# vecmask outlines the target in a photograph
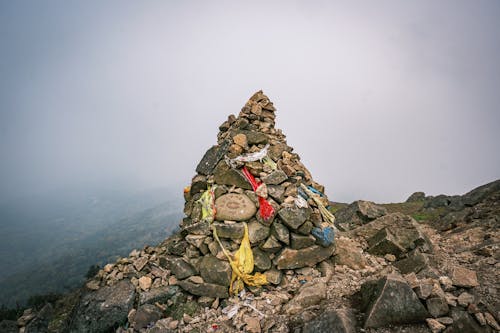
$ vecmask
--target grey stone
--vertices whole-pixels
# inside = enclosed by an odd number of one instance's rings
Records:
[[[287,314],[291,315],[295,315],[303,310],[303,309],[317,304],[324,299],[326,299],[327,293],[327,288],[324,282],[312,282],[304,284],[300,289],[298,293],[294,297],[291,301],[286,304],[284,309]]]
[[[479,285],[476,272],[463,267],[454,267],[452,273],[451,280],[452,278],[453,285],[460,287],[470,288],[475,287]]]
[[[335,310],[329,309],[311,321],[306,323],[301,333],[356,333],[356,319],[351,309],[339,309]]]
[[[429,258],[427,254],[422,253],[418,250],[414,250],[408,254],[407,258],[397,261],[393,265],[399,269],[402,274],[407,274],[413,272],[418,273],[423,269],[429,266]]]
[[[390,274],[376,281],[365,282],[361,287],[362,303],[366,313],[365,328],[374,328],[383,327],[392,324],[406,324],[424,321],[429,315],[427,311],[411,288],[402,277],[394,274]]]
[[[221,238],[238,239],[242,239],[244,234],[244,224],[242,223],[228,223],[214,222],[213,225],[215,228],[219,237]]]
[[[254,259],[255,271],[261,272],[266,271],[270,269],[272,265],[272,263],[267,253],[266,253],[257,247],[253,247],[252,250]]]
[[[251,244],[256,244],[261,242],[266,239],[269,236],[270,232],[270,228],[267,226],[265,226],[260,223],[256,220],[252,220],[252,221],[248,223],[248,227],[249,239]]]
[[[219,146],[214,146],[209,149],[205,154],[202,159],[199,163],[196,169],[196,173],[197,172],[204,175],[211,175],[214,169],[218,163],[226,153],[231,143],[230,141],[225,141]]]
[[[229,220],[232,221],[244,221],[249,219],[257,212],[257,208],[250,198],[244,194],[230,193],[221,196],[215,200],[216,214],[215,219],[219,221]]]
[[[316,243],[316,239],[311,235],[306,236],[293,233],[291,233],[290,236],[290,247],[293,249],[301,249],[309,247],[315,244]]]
[[[227,287],[215,284],[207,283],[196,284],[186,280],[178,281],[178,285],[185,290],[190,293],[197,296],[203,296],[224,298],[228,298],[229,296]]]
[[[279,251],[282,247],[282,246],[279,241],[274,237],[276,236],[271,235],[265,242],[265,243],[260,246],[261,249],[267,252],[271,252],[273,253]]]
[[[311,234],[311,230],[312,230],[314,226],[312,222],[311,221],[307,221],[301,225],[297,230],[298,233],[302,235],[307,235]]]
[[[284,224],[293,229],[298,229],[309,217],[311,213],[310,209],[299,208],[295,206],[290,207],[285,207],[279,210],[278,214]]]
[[[159,308],[154,305],[150,304],[140,305],[133,317],[132,325],[136,331],[148,327],[150,324],[151,326],[162,317],[162,313]]]
[[[465,332],[470,333],[485,333],[490,331],[485,327],[480,326],[467,312],[456,308],[451,308],[451,318],[453,319],[453,323],[445,329],[444,333],[463,333]]]
[[[307,248],[296,250],[289,248],[285,248],[275,259],[276,264],[278,269],[294,269],[308,266],[311,267],[324,260],[328,258],[333,254],[335,250],[335,246],[333,246],[326,248],[316,245]]]
[[[336,226],[342,231],[346,231],[350,230],[367,223],[387,214],[387,210],[383,207],[375,204],[375,203],[367,201],[358,200],[352,203],[348,206],[344,208],[339,209],[335,214],[336,219],[335,222]]]
[[[423,192],[414,192],[414,193],[410,195],[406,201],[407,203],[410,202],[414,202],[423,201],[425,198],[425,193]]]
[[[82,299],[77,308],[73,317],[69,328],[69,332],[106,332],[123,323],[127,320],[127,316],[133,305],[135,294],[135,286],[127,280],[122,280],[114,285],[104,287],[96,291],[88,293],[82,297]],[[88,318],[97,318],[100,320],[88,320]]]
[[[180,288],[176,286],[161,286],[163,287],[153,288],[148,291],[141,292],[139,296],[139,305],[148,304],[153,304],[157,302],[164,303],[169,299],[175,296],[180,290]]]
[[[268,175],[262,178],[262,180],[265,184],[270,185],[278,185],[282,183],[286,180],[288,179],[288,177],[283,170],[275,170]]]
[[[205,191],[207,188],[207,180],[205,176],[200,175],[196,175],[192,180],[191,182],[190,195],[193,196],[198,193],[201,192]]]
[[[268,282],[275,285],[279,285],[280,284],[282,280],[283,274],[281,270],[273,269],[272,269],[265,272],[264,273]]]
[[[398,242],[396,238],[387,228],[383,228],[371,238],[367,240],[370,247],[367,251],[372,254],[379,255],[392,254],[399,258],[406,251]]]
[[[182,258],[170,257],[169,256],[166,267],[175,275],[177,279],[181,280],[193,275],[197,274],[197,272],[195,268],[189,263]]]
[[[247,141],[249,145],[264,144],[268,143],[268,137],[266,134],[259,131],[248,131],[242,130],[244,131],[238,131],[238,133],[242,133],[243,134],[247,137]]]
[[[229,262],[220,260],[215,257],[209,255],[202,258],[200,265],[200,274],[205,282],[212,283],[224,286],[229,286],[232,272]]]
[[[239,187],[239,188],[251,190],[252,189],[250,183],[246,179],[244,175],[239,170],[233,169],[228,166],[225,161],[220,161],[217,165],[214,171],[214,177],[215,183],[222,185],[227,185]]]
[[[282,203],[284,199],[285,188],[283,186],[277,185],[267,185],[268,193],[273,199],[280,203]]]
[[[426,303],[427,309],[431,315],[435,318],[441,317],[446,315],[449,311],[449,308],[446,299],[441,297],[431,297],[426,300]]]
[[[272,234],[280,241],[285,244],[288,245],[290,244],[290,233],[287,227],[280,223],[276,222],[275,221],[272,225],[271,230]]]

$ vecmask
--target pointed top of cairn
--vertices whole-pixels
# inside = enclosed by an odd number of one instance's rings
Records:
[[[275,106],[262,91],[257,91],[245,104],[238,116],[231,115],[219,127],[216,144],[207,151],[198,165],[190,186],[184,188],[185,216],[180,225],[182,231],[171,240],[168,249],[170,255],[169,268],[179,281],[179,286],[194,295],[226,298],[232,292],[238,291],[245,287],[256,288],[268,284],[280,284],[283,270],[298,269],[307,266],[311,267],[330,257],[335,250],[333,216],[327,208],[329,204],[323,186],[315,182],[300,158],[286,142],[286,138],[282,131],[275,128]],[[245,269],[242,264],[242,250],[246,246],[245,254],[253,260]]]

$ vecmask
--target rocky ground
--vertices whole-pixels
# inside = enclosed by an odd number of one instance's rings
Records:
[[[2,322],[0,328],[6,332],[252,332],[346,332],[416,332],[499,332],[500,306],[498,299],[500,192],[500,180],[480,187],[462,196],[444,196],[430,197],[420,192],[413,194],[405,203],[381,205],[359,200],[349,205],[330,203],[329,210],[335,214],[335,228],[331,224],[329,213],[322,210],[326,197],[309,192],[304,203],[300,201],[300,187],[324,193],[288,145],[281,131],[274,129],[274,107],[260,91],[250,99],[238,117],[231,117],[219,127],[218,143],[204,156],[190,187],[185,191],[186,209],[180,232],[156,246],[132,251],[129,256],[107,265],[80,290],[40,309],[29,309],[15,322]],[[250,244],[255,261],[255,271],[265,276],[267,285],[253,287],[249,285],[235,296],[229,293],[231,267],[220,244],[233,254],[243,242],[244,220],[248,224]],[[233,160],[242,154],[258,153],[267,147],[269,143],[272,160],[267,163],[252,161],[244,163],[261,183],[253,192],[236,165],[222,159],[224,154]],[[198,205],[212,185],[218,186],[212,195],[219,214],[206,221],[207,213]],[[273,207],[272,218],[262,218],[263,199]],[[334,245],[330,244],[324,230],[336,229]],[[217,243],[215,230],[223,240]]]

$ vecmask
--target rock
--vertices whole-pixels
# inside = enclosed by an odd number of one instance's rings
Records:
[[[157,302],[166,303],[170,299],[180,292],[180,288],[176,286],[161,286],[163,287],[153,288],[145,292],[141,292],[139,296],[139,305],[148,304],[153,304]]]
[[[425,280],[423,281],[418,282],[418,286],[414,288],[415,293],[416,293],[419,298],[424,300],[428,298],[431,294],[435,285],[431,282],[433,281]]]
[[[451,325],[453,323],[453,319],[450,317],[439,317],[441,318],[436,318],[436,320],[442,324],[447,325]]]
[[[476,272],[462,267],[454,267],[451,278],[453,283],[455,286],[468,288],[475,287],[479,285]]]
[[[335,224],[340,230],[345,231],[353,229],[358,226],[362,225],[387,214],[387,210],[383,207],[376,204],[372,202],[359,200],[352,203],[348,206],[344,208],[339,209],[335,214],[336,219]]]
[[[356,320],[351,310],[347,309],[339,309],[335,310],[329,309],[324,312],[313,320],[305,324],[302,333],[324,333],[328,332],[337,333],[355,333],[356,331],[355,326]]]
[[[413,202],[424,201],[425,197],[425,193],[423,192],[414,192],[414,193],[410,195],[406,201],[407,203],[409,202]]]
[[[365,282],[361,288],[362,301],[366,313],[365,328],[374,328],[383,327],[392,324],[403,324],[414,323],[422,321],[428,317],[428,313],[420,301],[417,296],[403,278],[394,274],[390,274],[376,281]]]
[[[200,264],[200,274],[205,282],[212,283],[224,286],[229,286],[232,272],[230,264],[226,261],[220,260],[213,256],[208,255],[203,257]]]
[[[195,268],[189,263],[182,258],[180,258],[170,257],[168,261],[167,262],[167,266],[170,271],[175,275],[177,279],[184,279],[190,276],[197,274],[197,272]]]
[[[429,328],[431,329],[432,333],[438,333],[442,331],[447,327],[435,319],[429,318],[428,319],[427,317],[426,321]]]
[[[260,197],[267,198],[268,196],[268,189],[266,184],[265,183],[261,183],[255,191],[256,195]]]
[[[485,327],[481,327],[466,311],[460,310],[456,308],[452,308],[451,312],[451,316],[453,320],[453,324],[445,329],[444,333],[465,333],[463,332],[472,333],[486,333],[487,331]]]
[[[254,259],[255,271],[262,272],[266,271],[270,269],[272,265],[272,263],[268,255],[263,251],[257,247],[253,247],[252,250]]]
[[[300,312],[305,308],[318,304],[321,300],[326,299],[327,293],[326,288],[326,284],[323,282],[318,282],[316,283],[308,283],[302,286],[297,294],[290,302],[286,304],[285,308],[285,312],[290,315],[294,315]]]
[[[246,325],[246,331],[250,333],[260,333],[261,331],[260,321],[258,317],[251,317],[247,316],[249,317],[245,317],[244,321]]]
[[[371,239],[381,230],[385,228],[394,236],[397,243],[399,245],[407,251],[409,251],[418,248],[423,252],[428,253],[432,253],[432,245],[429,239],[424,234],[421,229],[421,227],[412,217],[399,213],[390,213],[392,214],[385,215],[349,232],[348,235],[356,237],[362,237],[367,240]]]
[[[284,199],[285,188],[283,186],[277,185],[267,185],[268,195],[272,197],[275,200],[280,203],[282,203]]]
[[[153,326],[155,322],[159,320],[162,316],[162,313],[159,308],[151,304],[146,304],[139,307],[133,317],[132,325],[136,331],[145,328],[149,326]]]
[[[454,289],[452,280],[449,277],[445,276],[440,276],[439,279],[439,281],[444,291],[450,291]]]
[[[207,178],[204,176],[200,175],[196,175],[192,180],[190,190],[190,195],[193,196],[200,192],[206,191],[207,187]]]
[[[394,266],[398,268],[402,274],[407,274],[411,272],[419,273],[423,269],[429,266],[429,259],[427,254],[422,253],[418,250],[414,250],[408,254],[407,258],[398,261],[394,263]]]
[[[285,244],[288,245],[290,244],[290,233],[287,227],[280,223],[276,222],[275,221],[272,225],[271,230],[272,234],[280,241]]]
[[[252,221],[248,223],[248,225],[249,239],[251,244],[255,244],[259,243],[264,240],[269,236],[270,232],[270,228],[267,226],[265,226],[260,223],[256,220],[252,220]]]
[[[228,166],[225,161],[220,161],[217,165],[214,171],[214,175],[215,183],[220,185],[224,185],[235,186],[244,189],[250,190],[252,189],[250,184],[245,177],[239,170],[233,169]]]
[[[283,274],[280,270],[274,269],[272,269],[265,272],[264,273],[268,282],[275,285],[279,285],[280,284],[282,280]]]
[[[366,260],[362,253],[360,244],[346,237],[338,237],[336,240],[336,249],[335,253],[334,260],[337,265],[345,265],[355,270],[362,269],[366,267]]]
[[[474,296],[466,292],[464,292],[460,294],[457,299],[458,304],[464,307],[466,307],[470,304],[474,303]]]
[[[275,259],[278,269],[292,269],[304,267],[308,266],[311,267],[324,260],[328,258],[333,254],[335,250],[335,246],[333,246],[326,248],[316,245],[306,248],[298,250],[287,248],[285,248]]]
[[[275,237],[276,236],[271,235],[265,242],[265,243],[261,245],[261,249],[267,252],[271,252],[273,253],[278,251],[281,250],[282,246],[279,242]]]
[[[297,249],[295,250],[306,248],[311,246],[315,244],[316,240],[312,235],[310,235],[306,236],[293,233],[291,233],[290,236],[290,245],[292,249]]]
[[[217,231],[217,233],[220,238],[237,239],[242,239],[244,235],[244,224],[242,223],[227,222],[223,223],[219,222],[214,222],[213,225]]]
[[[431,315],[435,318],[440,317],[445,315],[449,312],[449,308],[446,299],[439,297],[431,297],[426,300],[427,309]]]
[[[200,162],[196,168],[196,172],[203,175],[211,175],[214,169],[219,162],[226,153],[230,145],[230,141],[225,141],[219,146],[214,146],[209,149],[205,154]]]
[[[138,259],[134,260],[133,265],[137,271],[141,271],[144,268],[148,261],[147,257],[139,257]]]
[[[233,193],[229,193],[221,196],[215,200],[216,214],[215,219],[219,221],[229,220],[230,221],[244,221],[249,219],[256,213],[257,209],[255,205],[246,195],[242,194]]]
[[[278,185],[282,183],[286,180],[288,179],[288,177],[283,170],[275,170],[265,177],[262,178],[262,180],[265,184],[272,185]]]
[[[495,319],[489,312],[485,312],[484,314],[484,318],[485,318],[487,324],[494,329],[498,331],[500,331],[500,326]]]
[[[185,239],[188,243],[194,246],[199,249],[203,247],[204,241],[208,238],[204,235],[194,235],[190,234],[186,236]]]
[[[486,320],[485,318],[483,314],[484,313],[479,312],[478,313],[474,313],[474,316],[479,324],[482,326],[488,325],[487,324]]]
[[[398,242],[397,238],[390,232],[388,228],[383,228],[372,237],[368,239],[368,243],[370,247],[367,251],[372,254],[379,255],[392,254],[397,257],[399,257],[406,251]]]
[[[311,221],[307,221],[303,223],[297,230],[298,233],[303,235],[307,235],[311,234],[311,232],[314,226],[312,222]]]
[[[299,208],[295,206],[290,207],[286,207],[279,210],[278,214],[284,224],[293,229],[299,228],[309,217],[311,213],[310,209]]]
[[[242,133],[238,134],[233,137],[233,142],[239,146],[243,148],[246,148],[248,145],[248,143],[246,135]]]
[[[185,290],[190,293],[197,296],[203,296],[224,298],[228,298],[229,296],[227,287],[215,284],[208,283],[196,284],[185,280],[180,282],[179,280],[178,285]]]
[[[146,291],[147,290],[151,287],[152,281],[153,280],[149,277],[147,276],[143,276],[138,280],[139,282],[139,286],[142,290]]]
[[[239,131],[239,133],[241,133],[245,135],[246,136],[248,145],[265,144],[269,141],[267,135],[261,132],[255,131]]]
[[[69,332],[102,332],[109,331],[126,321],[128,313],[132,308],[135,296],[135,286],[127,280],[122,280],[114,285],[104,287],[96,291],[85,294],[80,302],[70,323]],[[88,320],[88,318],[98,318],[98,320]]]

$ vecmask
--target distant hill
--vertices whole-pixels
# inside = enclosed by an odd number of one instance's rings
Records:
[[[155,245],[169,235],[178,226],[182,211],[181,196],[168,189],[157,190],[133,194],[113,196],[113,192],[98,196],[81,197],[75,196],[58,200],[54,197],[27,204],[23,210],[21,204],[4,206],[0,210],[1,223],[0,228],[0,303],[11,307],[18,302],[23,303],[31,295],[52,292],[62,292],[81,285],[87,271],[91,265],[104,263],[115,260],[120,256],[126,256],[133,248],[141,248],[146,245]]]

